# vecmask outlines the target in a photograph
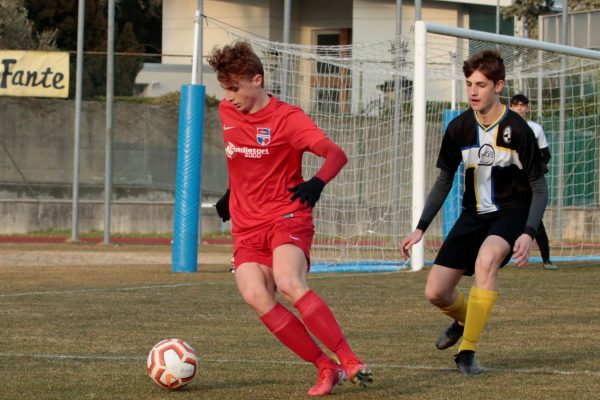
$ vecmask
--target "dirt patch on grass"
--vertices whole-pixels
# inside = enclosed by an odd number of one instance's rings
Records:
[[[62,244],[58,245],[13,245],[0,245],[0,267],[16,267],[31,266],[50,267],[54,266],[127,265],[163,265],[172,263],[171,246],[119,246],[75,245]],[[229,264],[232,252],[231,246],[210,246],[202,245],[199,251],[198,258],[198,264]]]

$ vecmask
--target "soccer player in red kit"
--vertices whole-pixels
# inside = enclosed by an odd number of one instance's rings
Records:
[[[215,47],[208,61],[217,73],[218,80],[225,93],[219,109],[229,174],[229,189],[216,205],[218,213],[224,221],[231,218],[234,243],[234,262],[236,284],[244,300],[258,315],[267,328],[286,346],[307,362],[313,363],[318,369],[317,383],[307,393],[312,396],[329,395],[336,384],[347,378],[364,386],[373,381],[371,371],[352,351],[328,305],[307,286],[306,278],[310,265],[309,253],[314,233],[312,210],[318,200],[325,185],[334,178],[347,162],[346,154],[299,108],[278,100],[264,89],[264,71],[261,61],[247,42],[239,41],[219,49]],[[324,158],[323,166],[311,179],[304,181],[301,170],[303,153],[308,151]],[[341,366],[329,358],[312,338],[309,332],[339,358]],[[276,300],[276,291],[299,312],[301,319]]]

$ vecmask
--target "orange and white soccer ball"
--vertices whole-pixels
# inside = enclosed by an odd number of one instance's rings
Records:
[[[161,341],[154,346],[148,355],[147,364],[149,377],[158,385],[166,389],[178,389],[188,384],[195,377],[198,367],[198,358],[193,348],[182,339],[170,338]]]

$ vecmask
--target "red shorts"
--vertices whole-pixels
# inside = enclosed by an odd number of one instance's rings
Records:
[[[253,235],[240,240],[234,239],[234,257],[232,261],[233,267],[235,268],[244,263],[251,262],[255,262],[272,268],[272,255],[275,248],[284,244],[292,244],[301,249],[305,255],[310,269],[310,249],[314,233],[314,226],[312,220],[312,216],[299,216],[293,218],[277,220],[261,229],[256,231]]]

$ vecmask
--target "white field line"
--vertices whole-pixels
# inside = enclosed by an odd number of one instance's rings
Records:
[[[147,357],[137,356],[105,356],[83,355],[53,354],[36,354],[14,353],[0,353],[0,358],[34,358],[54,360],[97,361],[122,362],[134,362],[145,361]],[[571,371],[540,368],[499,368],[490,367],[486,368],[481,368],[485,371],[534,374],[543,375],[543,374],[573,376],[577,375],[600,376],[600,371],[591,371],[587,370],[579,371]],[[295,361],[269,360],[237,359],[200,359],[201,363],[242,364],[271,365],[307,365],[307,362]],[[396,364],[385,363],[381,364],[369,364],[373,369],[395,369],[449,371],[455,371],[455,368],[440,367],[423,365],[401,364]]]
[[[80,293],[113,292],[144,290],[149,290],[165,288],[173,288],[208,285],[234,285],[235,283],[233,279],[230,281],[219,281],[201,282],[174,284],[150,285],[116,288],[97,288],[77,289],[57,291],[42,291],[28,292],[6,293],[0,293],[0,298],[4,298],[28,296],[49,295],[54,295]],[[348,273],[343,274],[344,277],[391,274],[392,272],[376,272],[372,273],[358,273],[354,274]],[[319,274],[318,276],[313,275],[310,279],[325,279],[333,277],[340,277],[342,274],[330,275],[323,275]]]
[[[144,290],[151,290],[165,288],[174,288],[198,286],[209,285],[234,285],[235,281],[232,279],[229,281],[211,281],[190,283],[151,285],[135,286],[118,288],[97,288],[77,289],[57,291],[42,291],[28,292],[6,293],[0,293],[0,298],[4,298],[46,295],[55,295],[81,293],[114,292]],[[348,278],[365,277],[375,275],[379,276],[403,273],[409,273],[412,271],[401,271],[397,272],[378,272],[356,273],[344,273],[318,274],[310,275],[310,280],[316,280],[338,278]],[[600,292],[600,290],[589,289],[563,288],[558,287],[552,288],[534,288],[520,289],[508,286],[502,290],[505,293],[520,293],[525,292],[529,293],[553,291],[554,292],[585,292],[589,293]]]
[[[96,288],[80,289],[57,291],[41,291],[31,292],[9,293],[0,294],[0,298],[17,297],[27,296],[48,295],[70,294],[75,293],[85,293],[108,292],[130,291],[143,290],[167,288],[174,288],[194,286],[229,284],[229,282],[199,282],[197,283],[165,284],[163,285],[151,285],[116,288]]]

